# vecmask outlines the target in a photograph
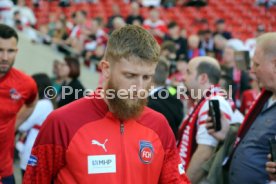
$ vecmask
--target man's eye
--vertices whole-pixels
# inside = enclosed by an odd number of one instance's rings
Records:
[[[145,80],[148,80],[152,77],[150,76],[143,76],[144,81]]]
[[[132,74],[126,74],[124,75],[128,78],[133,78],[135,76]]]

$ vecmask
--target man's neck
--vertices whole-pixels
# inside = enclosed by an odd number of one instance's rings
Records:
[[[272,98],[271,96],[272,100],[276,100],[276,93],[273,93]]]
[[[196,102],[199,102],[201,99],[206,98],[205,94],[206,96],[206,91],[210,89],[211,87],[211,85],[207,85],[207,84],[203,86],[199,89],[198,89],[197,93],[197,97],[198,97],[196,100]]]
[[[224,63],[223,65],[227,68],[233,68],[234,67],[234,63],[230,62],[232,63]]]
[[[170,36],[175,40],[179,39],[180,36],[177,34],[173,35]]]

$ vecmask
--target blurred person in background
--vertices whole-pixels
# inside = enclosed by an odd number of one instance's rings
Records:
[[[259,86],[262,84],[258,84],[258,82],[256,76],[256,75],[251,72],[249,73],[250,79],[250,83],[251,89],[245,90],[242,95],[240,111],[245,115],[248,113],[249,109],[250,109],[257,98],[261,91],[261,87]]]
[[[21,124],[18,129],[18,131],[25,135],[17,142],[16,147],[19,152],[20,162],[20,166],[23,176],[26,169],[29,158],[30,157],[32,148],[42,124],[50,113],[54,109],[53,106],[52,101],[46,96],[45,95],[45,90],[47,90],[47,88],[51,86],[51,82],[49,78],[46,74],[40,73],[32,76],[36,83],[38,91],[39,99],[32,113],[28,118],[28,119]]]
[[[161,4],[161,0],[140,0],[142,6],[147,7],[159,7]]]
[[[225,20],[223,19],[218,19],[215,23],[215,30],[214,34],[213,32],[214,36],[218,34],[219,34],[225,38],[226,40],[227,38],[227,40],[232,38],[232,34],[230,32],[226,31]]]
[[[131,6],[130,12],[127,18],[126,19],[126,23],[129,24],[142,25],[144,20],[144,19],[140,14],[140,7],[138,3],[137,2],[133,2],[132,1]]]
[[[207,54],[208,55],[212,56],[213,55],[214,57],[214,40],[211,30],[207,29],[209,30],[204,30],[203,33],[200,45],[201,45],[201,48],[203,48]]]
[[[6,24],[10,26],[12,26],[13,14],[12,7],[13,9],[14,5],[13,1],[9,0],[0,0],[0,23]]]
[[[115,17],[113,20],[112,24],[113,26],[113,30],[111,31],[119,29],[125,26],[126,24],[123,18],[119,17]]]
[[[168,34],[165,35],[164,41],[168,41],[166,40],[172,41],[174,42],[177,50],[176,53],[176,60],[183,60],[187,59],[187,54],[186,56],[187,50],[187,39],[184,38],[180,36],[180,29],[177,23],[176,22],[172,22],[168,24]]]
[[[223,58],[222,60],[223,54],[223,52],[227,44],[227,39],[225,39],[222,35],[218,34],[214,36],[214,54],[215,58],[220,62],[221,65]]]
[[[200,40],[198,36],[196,35],[191,35],[190,37],[189,35],[188,42],[188,46],[187,59],[189,60],[196,57],[201,56],[205,56],[206,54],[205,50],[201,48],[199,48]]]
[[[167,27],[164,21],[160,19],[160,17],[158,9],[152,8],[149,13],[149,18],[146,19],[143,24],[143,27],[151,33],[155,38],[158,42],[160,45],[163,41],[164,37],[168,31],[167,28]]]
[[[170,41],[166,41],[162,43],[161,48],[160,56],[161,58],[165,58],[164,62],[169,62],[167,63],[169,67],[169,75],[171,75],[175,73],[176,71],[176,47],[174,43],[175,42]]]
[[[53,63],[52,74],[53,72],[53,77],[51,79],[51,83],[52,85],[58,94],[61,90],[61,87],[64,79],[63,78],[60,71],[61,71],[60,67],[62,67],[63,63],[61,60],[57,59],[55,59]]]
[[[250,51],[250,57],[252,58],[254,54],[256,46],[256,38],[260,36],[266,32],[265,27],[265,26],[261,24],[259,25],[258,25],[256,29],[255,36],[254,38],[250,38],[245,41],[245,47],[248,48],[246,49]]]
[[[62,83],[61,90],[56,99],[57,107],[61,107],[74,101],[83,97],[84,95],[85,89],[84,87],[78,79],[78,78],[80,74],[80,64],[78,59],[73,57],[65,57],[64,60],[60,61],[59,74],[63,81]]]
[[[150,95],[148,99],[148,107],[149,107],[164,115],[169,123],[170,126],[174,134],[176,139],[178,138],[178,129],[180,124],[181,124],[184,114],[183,106],[182,102],[178,99],[176,94],[172,94],[170,90],[170,86],[166,86],[166,81],[169,75],[169,69],[168,62],[164,61],[164,59],[160,59],[159,63],[157,65],[154,76],[153,77],[153,84],[154,88],[150,93]]]
[[[7,184],[15,184],[13,173],[14,138],[15,131],[20,124],[27,119],[34,109],[38,98],[36,85],[33,79],[29,76],[13,67],[16,57],[18,50],[17,43],[18,45],[18,35],[14,29],[4,24],[0,24],[0,85],[1,83],[0,92],[0,99],[1,103],[0,108],[0,161],[1,164],[0,169],[0,183]]]
[[[84,42],[89,31],[88,30],[91,25],[87,17],[87,13],[85,11],[81,10],[80,11],[74,12],[72,16],[75,25],[74,25],[73,29],[72,29],[68,39],[66,41],[67,45],[71,46],[76,52],[80,53],[83,51],[84,43]]]
[[[118,17],[123,18],[121,14],[120,8],[119,5],[115,4],[113,5],[112,6],[112,14],[108,19],[107,25],[106,25],[109,30],[112,31],[114,28],[114,24],[113,26],[114,19]]]
[[[102,58],[104,54],[104,50],[108,39],[108,36],[103,29],[103,19],[99,17],[92,19],[92,25],[90,31],[89,29],[89,34],[86,42],[84,47],[85,49],[83,54],[85,58],[85,62],[84,60],[85,66],[86,66],[90,68],[94,71],[95,71],[95,67]]]
[[[21,11],[17,10],[18,11],[14,11],[13,18],[12,27],[16,28],[19,31],[24,33],[31,41],[35,42],[37,40],[37,36],[36,32],[30,25],[26,17],[22,16]]]
[[[12,9],[13,12],[19,11],[22,17],[22,19],[24,19],[27,21],[24,23],[30,26],[33,27],[36,25],[37,21],[33,11],[27,6],[26,7],[25,0],[17,0],[17,5],[15,5]]]
[[[224,50],[223,54],[222,71],[223,75],[225,75],[229,76],[232,80],[231,84],[233,88],[232,98],[234,101],[237,108],[240,108],[241,106],[241,101],[242,95],[245,90],[250,89],[250,81],[249,74],[245,71],[238,69],[236,63],[235,57],[235,53],[237,50],[234,46],[228,45]]]

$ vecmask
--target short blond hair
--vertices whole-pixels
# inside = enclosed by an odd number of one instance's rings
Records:
[[[130,25],[128,25],[114,31],[111,35],[108,41],[107,46],[104,57],[105,60],[110,61],[118,61],[123,58],[127,59],[132,56],[140,58],[142,61],[151,62],[157,63],[159,59],[160,53],[160,48],[157,42],[151,34],[140,26]]]

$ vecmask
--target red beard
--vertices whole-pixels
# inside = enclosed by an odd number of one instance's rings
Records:
[[[140,98],[131,99],[132,96],[128,92],[128,98],[120,99],[117,94],[120,89],[117,88],[112,81],[113,80],[109,80],[107,86],[107,90],[112,90],[113,94],[112,92],[114,98],[107,98],[111,96],[109,96],[105,94],[107,96],[106,100],[107,99],[109,106],[112,111],[112,112],[118,119],[122,120],[122,121],[139,117],[147,103],[147,98],[143,98],[139,99]],[[134,92],[133,91],[135,97],[135,90]]]

